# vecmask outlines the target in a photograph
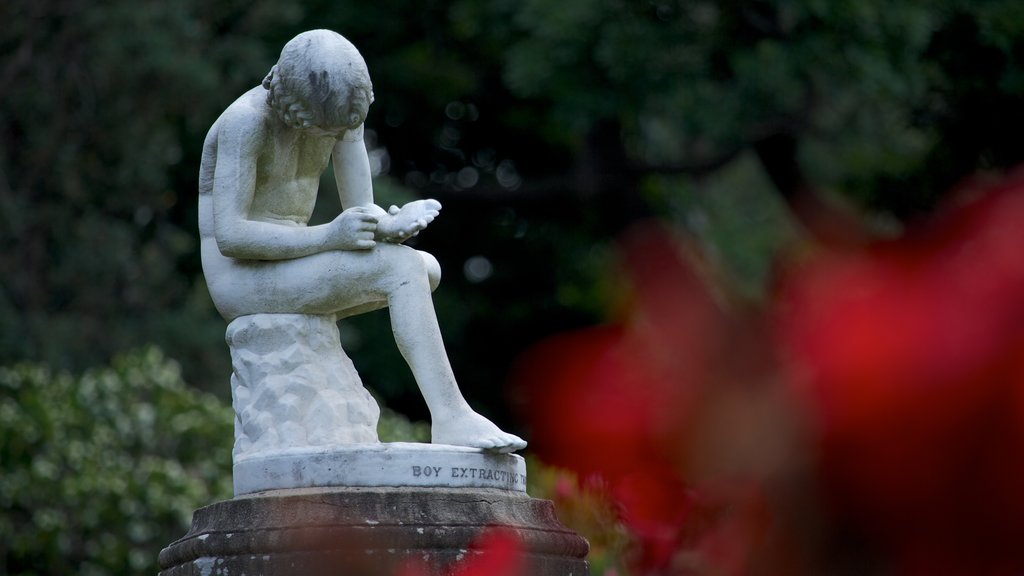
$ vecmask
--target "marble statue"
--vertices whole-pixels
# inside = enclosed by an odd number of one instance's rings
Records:
[[[235,459],[302,448],[376,442],[377,406],[361,384],[339,341],[335,320],[387,306],[395,339],[431,412],[432,442],[505,454],[524,448],[526,443],[473,411],[461,394],[444,348],[430,294],[440,279],[440,266],[431,255],[402,244],[425,229],[442,209],[436,200],[421,200],[385,210],[374,204],[369,162],[363,139],[363,124],[374,97],[366,64],[356,48],[341,35],[324,29],[303,33],[288,42],[265,80],[232,103],[212,126],[204,144],[200,177],[199,218],[203,269],[214,304],[229,324],[227,338],[233,361],[232,389],[236,416]],[[321,175],[331,160],[343,211],[329,223],[309,227]]]

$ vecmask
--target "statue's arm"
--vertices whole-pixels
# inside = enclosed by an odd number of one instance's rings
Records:
[[[339,197],[343,210],[359,206],[380,209],[374,203],[371,172],[369,160],[363,137],[363,125],[347,132],[336,143],[332,152],[332,161]]]
[[[409,203],[401,209],[393,206],[387,211],[374,204],[371,174],[368,155],[363,139],[363,125],[349,132],[335,144],[332,157],[339,196],[343,210],[355,207],[365,207],[378,219],[375,231],[375,240],[387,242],[400,243],[415,235],[429,224],[437,215],[441,205],[434,200],[422,200]]]
[[[344,249],[366,249],[373,246],[373,232],[377,219],[370,214],[357,212],[340,216],[330,223],[313,227],[293,226],[250,219],[250,208],[255,194],[258,152],[265,136],[258,121],[238,113],[234,118],[228,116],[218,135],[217,161],[212,193],[213,199],[214,231],[218,247],[223,255],[237,259],[276,260],[296,258],[329,250]]]

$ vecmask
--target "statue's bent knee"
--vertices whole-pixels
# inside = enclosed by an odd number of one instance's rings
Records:
[[[384,274],[392,276],[399,284],[404,284],[408,281],[419,282],[426,278],[432,292],[440,282],[441,273],[439,264],[435,258],[428,253],[405,246],[391,246],[383,247],[382,253],[387,263]]]
[[[438,287],[441,277],[441,268],[439,262],[429,253],[422,251],[417,251],[422,260],[426,270],[431,291],[434,291]]]

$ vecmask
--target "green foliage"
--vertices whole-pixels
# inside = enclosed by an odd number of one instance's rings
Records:
[[[80,367],[106,361],[111,355],[145,340],[161,342],[178,357],[187,357],[206,369],[191,371],[209,380],[227,373],[223,354],[207,352],[223,340],[223,332],[205,328],[216,316],[204,291],[196,293],[198,265],[195,214],[196,175],[203,136],[218,112],[243,89],[259,82],[274,54],[258,34],[288,22],[290,10],[271,2],[172,2],[120,0],[109,2],[11,0],[0,5],[0,52],[11,55],[0,67],[5,92],[0,100],[0,246],[17,246],[0,252],[0,363],[31,357],[59,367]]]
[[[179,366],[154,349],[118,357],[109,368],[95,369],[77,377],[28,363],[0,369],[0,461],[5,471],[0,476],[0,573],[13,575],[50,574],[113,575],[155,574],[158,550],[186,533],[193,509],[231,496],[231,452],[233,411],[211,395],[194,392],[182,381]]]
[[[532,497],[554,501],[559,521],[587,539],[591,547],[587,559],[590,564],[591,574],[628,576],[629,555],[636,545],[634,538],[620,520],[617,507],[610,495],[607,485],[596,477],[584,481],[572,472],[547,465],[535,458],[528,456],[528,492]]]
[[[745,155],[711,177],[696,183],[678,176],[653,178],[648,181],[646,191],[651,202],[656,203],[681,228],[689,230],[702,248],[704,253],[722,273],[720,279],[732,293],[751,299],[764,298],[767,285],[771,284],[775,255],[796,243],[798,236],[797,228],[781,200],[771,192],[771,184],[760,165],[752,155]]]
[[[1013,143],[1024,91],[1024,18],[1018,1],[1006,0],[890,3],[883,0],[763,0],[726,3],[610,0],[550,3],[532,0],[499,3],[497,33],[509,46],[503,57],[507,87],[519,96],[544,101],[546,113],[539,123],[554,123],[582,138],[603,120],[620,124],[630,161],[642,170],[693,172],[711,170],[776,133],[798,138],[802,168],[814,185],[840,189],[866,206],[902,216],[927,208],[955,181],[980,168],[1008,167],[1024,159]]]
[[[381,407],[381,414],[378,423],[378,437],[381,442],[430,442],[430,424],[420,421],[415,422],[396,412],[385,407]]]

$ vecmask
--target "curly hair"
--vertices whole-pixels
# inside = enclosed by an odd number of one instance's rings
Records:
[[[342,127],[353,128],[362,122],[369,104],[373,101],[372,86],[365,62],[353,44],[337,33],[327,30],[314,30],[300,34],[286,44],[276,65],[272,67],[262,84],[268,91],[267,102],[286,124],[294,128],[327,128]]]

